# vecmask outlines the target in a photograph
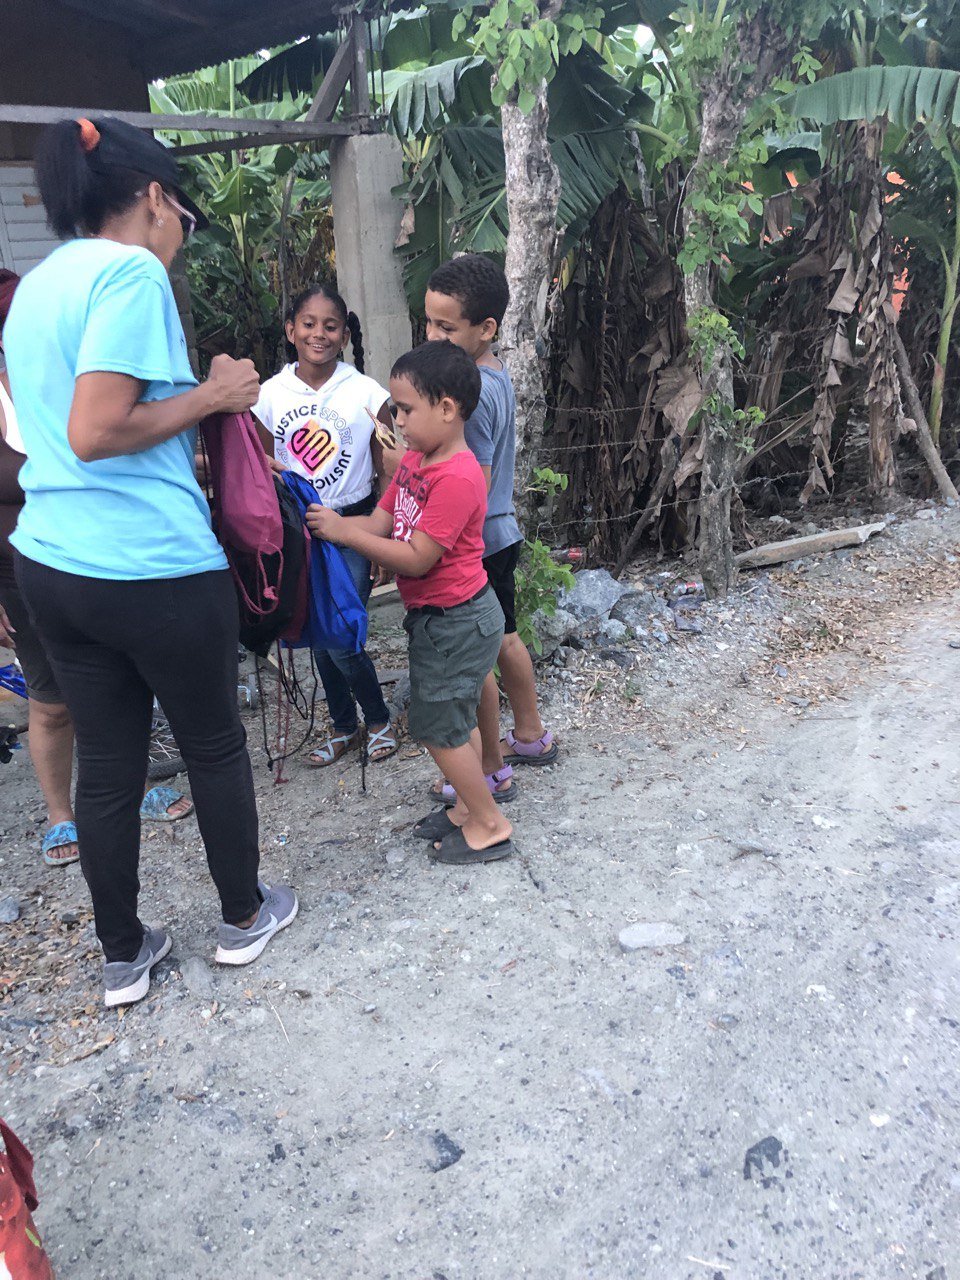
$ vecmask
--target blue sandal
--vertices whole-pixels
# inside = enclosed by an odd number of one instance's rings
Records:
[[[72,844],[77,844],[78,838],[76,824],[72,821],[64,821],[51,827],[44,835],[41,844],[41,851],[44,863],[48,866],[55,867],[67,866],[79,861],[79,852],[67,857],[51,857],[51,851]]]
[[[169,808],[184,798],[183,794],[168,786],[157,786],[148,791],[145,795],[140,809],[140,820],[158,822],[175,822],[187,817],[194,811],[192,802],[187,812],[175,816],[168,813]]]

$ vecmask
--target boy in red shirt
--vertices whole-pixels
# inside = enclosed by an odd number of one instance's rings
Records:
[[[432,813],[416,824],[415,833],[433,842],[432,859],[457,864],[490,861],[512,854],[512,827],[494,801],[483,774],[476,714],[483,682],[496,661],[504,631],[504,614],[483,568],[486,480],[464,437],[464,423],[477,407],[481,383],[475,360],[450,342],[428,342],[401,357],[393,367],[389,386],[397,424],[409,448],[372,516],[344,517],[325,507],[310,506],[306,521],[313,535],[359,551],[364,557],[394,572],[406,610],[411,682],[410,733],[424,744],[457,793],[457,802],[451,810]]]

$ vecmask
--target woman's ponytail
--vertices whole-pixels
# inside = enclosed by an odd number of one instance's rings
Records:
[[[102,171],[90,159],[99,141],[99,132],[93,122],[64,119],[46,128],[42,133],[35,160],[36,179],[50,229],[62,240],[85,232],[96,234],[110,215],[124,211],[133,204],[147,179],[131,170],[119,168]]]
[[[349,311],[346,318],[346,323],[350,333],[354,365],[359,373],[365,373],[365,364],[362,334],[360,321],[356,313]]]

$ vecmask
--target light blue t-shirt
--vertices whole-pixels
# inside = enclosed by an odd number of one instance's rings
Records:
[[[2,337],[11,385],[27,459],[18,477],[27,497],[11,542],[24,556],[58,570],[89,577],[123,580],[171,578],[226,568],[226,559],[211,529],[209,509],[194,475],[195,431],[190,430],[142,452],[91,462],[80,462],[68,442],[67,425],[77,376],[91,372],[118,372],[146,382],[142,401],[155,401],[177,395],[196,385],[170,281],[160,261],[148,250],[101,239],[79,239],[60,246],[24,277],[17,289]]]
[[[480,365],[481,393],[477,409],[465,424],[465,440],[480,465],[492,468],[486,520],[483,531],[486,557],[522,541],[523,537],[515,516],[514,481],[516,443],[516,401],[511,379],[506,371]]]

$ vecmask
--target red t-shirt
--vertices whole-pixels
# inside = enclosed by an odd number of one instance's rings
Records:
[[[466,448],[445,462],[422,466],[422,454],[410,451],[405,454],[379,506],[393,515],[393,540],[409,542],[414,529],[423,532],[445,549],[434,566],[421,578],[397,575],[397,585],[405,607],[411,609],[426,605],[449,607],[465,602],[478,593],[488,580],[482,561],[484,553],[483,528],[488,502],[484,475],[472,452]]]

